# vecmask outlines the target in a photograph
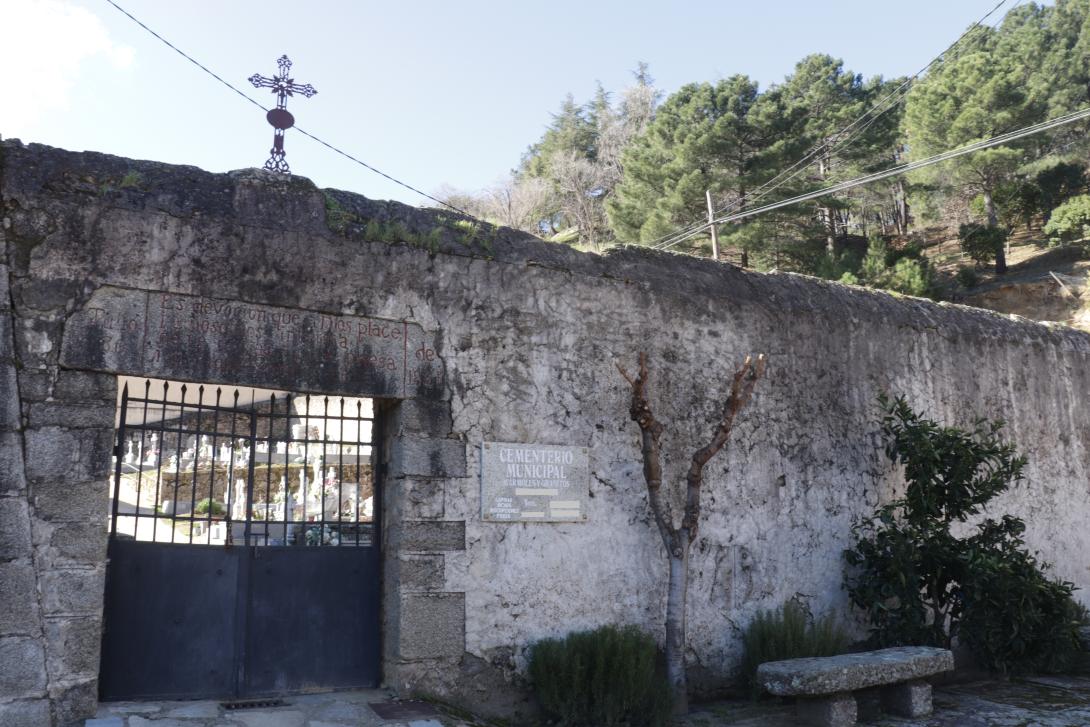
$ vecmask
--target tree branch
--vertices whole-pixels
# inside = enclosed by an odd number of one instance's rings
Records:
[[[694,453],[687,477],[687,488],[684,515],[680,530],[686,534],[691,543],[696,537],[699,523],[700,507],[700,494],[703,481],[703,469],[707,462],[721,450],[729,440],[735,418],[739,412],[747,405],[757,381],[763,376],[766,364],[765,354],[759,354],[755,361],[748,355],[734,375],[729,396],[724,405],[722,417],[709,444]]]
[[[651,410],[646,394],[648,376],[647,355],[644,351],[639,356],[639,373],[634,379],[617,363],[617,368],[632,389],[630,416],[640,427],[644,476],[648,489],[649,503],[665,547],[669,553],[680,556],[680,544],[673,523],[673,516],[670,506],[662,497],[662,472],[660,452],[660,438],[664,428],[655,418]]]

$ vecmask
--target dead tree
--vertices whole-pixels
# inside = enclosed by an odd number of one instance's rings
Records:
[[[686,605],[688,582],[688,564],[690,548],[698,533],[704,467],[728,442],[736,416],[747,404],[757,381],[765,371],[766,357],[761,353],[755,360],[749,355],[734,374],[729,396],[724,405],[721,418],[709,443],[694,453],[686,477],[686,494],[683,515],[680,526],[676,526],[669,499],[664,497],[662,490],[663,478],[660,451],[660,440],[664,426],[654,418],[647,396],[648,370],[646,353],[639,353],[639,372],[634,379],[618,364],[618,370],[632,388],[630,416],[640,427],[644,475],[648,490],[648,500],[669,559],[669,581],[666,620],[666,663],[675,714],[687,713],[687,688],[684,662],[686,626]]]

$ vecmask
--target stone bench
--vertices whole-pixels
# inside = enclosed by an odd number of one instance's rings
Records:
[[[757,680],[770,694],[796,698],[797,717],[804,722],[825,727],[846,727],[855,724],[859,716],[868,719],[883,711],[906,717],[918,717],[930,714],[932,707],[931,685],[922,679],[953,669],[954,663],[952,651],[931,647],[899,647],[828,657],[803,658],[764,663],[758,667]]]

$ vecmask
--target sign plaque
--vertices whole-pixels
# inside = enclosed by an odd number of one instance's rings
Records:
[[[481,453],[482,518],[487,522],[582,522],[586,520],[586,504],[589,482],[588,449],[583,447],[517,443],[483,442]]]

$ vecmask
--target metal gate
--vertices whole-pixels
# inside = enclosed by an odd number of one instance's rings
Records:
[[[145,381],[135,396],[124,386],[119,411],[112,492],[100,689],[102,699],[258,697],[324,689],[378,686],[379,678],[380,502],[375,467],[379,460],[371,401]]]

